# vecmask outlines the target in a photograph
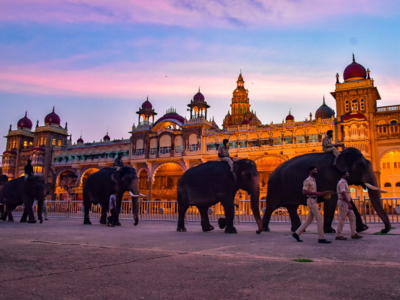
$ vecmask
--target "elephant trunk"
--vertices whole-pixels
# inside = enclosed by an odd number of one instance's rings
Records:
[[[378,215],[381,219],[385,225],[385,228],[380,231],[383,233],[388,233],[391,229],[391,224],[389,219],[382,205],[381,200],[381,195],[380,190],[376,190],[369,188],[368,187],[368,192],[370,201]],[[375,174],[374,175],[373,170],[370,170],[369,178],[370,179],[365,182],[373,186],[378,186]]]
[[[133,180],[131,187],[130,193],[132,197],[132,210],[134,221],[134,226],[135,226],[139,223],[138,208],[138,199],[139,195],[142,195],[139,192],[138,180]]]
[[[258,230],[255,232],[258,234],[262,232],[263,228],[262,220],[261,219],[260,214],[259,203],[260,193],[259,176],[257,176],[252,179],[251,186],[251,188],[249,192],[251,197],[251,206],[253,214],[253,215],[258,226]]]

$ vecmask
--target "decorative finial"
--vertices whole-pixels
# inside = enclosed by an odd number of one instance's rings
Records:
[[[37,120],[36,127],[39,127],[39,120]]]
[[[291,114],[291,109],[290,107],[289,114],[290,116]]]
[[[12,124],[10,124],[9,131],[13,130],[12,129]]]
[[[355,57],[354,53],[352,53],[353,57],[353,62],[355,62]]]
[[[198,91],[200,94],[200,85]]]
[[[323,94],[323,105],[325,105],[325,96]]]
[[[370,71],[368,67],[367,70],[367,79],[370,79]]]
[[[339,74],[337,72],[336,77],[336,83],[339,83]]]
[[[55,106],[53,106],[53,111],[52,111],[54,114],[55,110]]]
[[[146,100],[148,101],[149,96],[148,95]]]
[[[67,127],[68,123],[66,121],[65,125],[65,129],[67,129]]]
[[[25,117],[27,117],[27,112],[26,110]]]

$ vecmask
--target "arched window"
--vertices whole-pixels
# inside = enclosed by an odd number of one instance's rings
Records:
[[[352,100],[352,111],[357,111],[358,109],[358,101],[356,100]]]
[[[397,182],[395,186],[398,187],[400,187],[400,182]]]
[[[384,187],[391,187],[391,183],[388,183],[388,182],[384,184]]]
[[[390,125],[397,125],[398,124],[396,120],[392,120],[390,123]]]

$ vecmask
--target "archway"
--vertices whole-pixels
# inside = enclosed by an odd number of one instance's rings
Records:
[[[74,171],[70,170],[64,170],[57,176],[55,189],[56,199],[63,200],[69,199],[71,200],[75,200],[76,198],[77,176]]]
[[[81,177],[80,182],[80,186],[82,186],[83,187],[88,177],[99,170],[98,168],[90,168],[85,171],[84,172]]]
[[[267,191],[268,180],[270,175],[279,165],[285,161],[283,158],[276,156],[266,156],[261,158],[256,161],[257,169],[259,173],[260,179],[260,199],[264,197],[266,197]]]
[[[143,169],[145,168],[141,169],[140,168],[138,176],[139,178],[139,189],[140,193],[145,194],[147,195],[149,190],[148,173],[147,169]]]
[[[382,196],[389,198],[396,197],[394,198],[400,197],[400,151],[393,150],[388,152],[381,157],[380,162],[380,169],[381,173],[380,180],[380,185],[383,189],[388,191],[388,193]]]
[[[173,200],[177,200],[177,186],[179,178],[183,175],[184,171],[180,165],[175,163],[170,162],[161,165],[156,169],[153,175],[152,186],[151,190],[152,194],[151,199]]]

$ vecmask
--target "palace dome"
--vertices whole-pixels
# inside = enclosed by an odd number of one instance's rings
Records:
[[[45,123],[46,125],[53,124],[60,125],[61,121],[59,116],[55,113],[55,109],[54,106],[52,112],[48,114],[45,118]]]
[[[244,119],[241,124],[244,125],[248,124],[249,122],[249,120],[245,119]]]
[[[78,144],[83,144],[84,142],[81,136],[77,141]]]
[[[152,109],[153,107],[151,103],[148,99],[148,97],[146,101],[142,103],[142,109]]]
[[[195,94],[193,98],[194,102],[204,102],[205,98],[203,94],[200,91],[200,87],[198,93]]]
[[[109,138],[108,131],[107,133],[103,138],[104,141],[110,141],[110,136]]]
[[[319,107],[315,113],[315,119],[319,119],[319,118],[323,119],[327,119],[332,117],[334,115],[334,111],[328,106],[325,103],[325,97],[323,100],[323,104]]]
[[[346,81],[353,80],[357,80],[366,79],[367,75],[367,71],[366,70],[362,65],[355,62],[355,58],[353,53],[353,62],[349,65],[348,65],[344,71],[343,76],[344,80]]]
[[[184,118],[175,112],[175,110],[171,109],[166,111],[168,112],[164,115],[153,124],[155,125],[163,121],[168,120],[168,119],[177,121],[182,124],[184,123]]]
[[[17,124],[18,129],[27,129],[31,130],[32,128],[32,124],[31,120],[27,117],[27,112],[26,112],[24,117],[19,120]]]
[[[289,113],[286,118],[285,120],[288,121],[293,121],[294,119],[295,118],[291,115],[291,111],[289,111]]]

